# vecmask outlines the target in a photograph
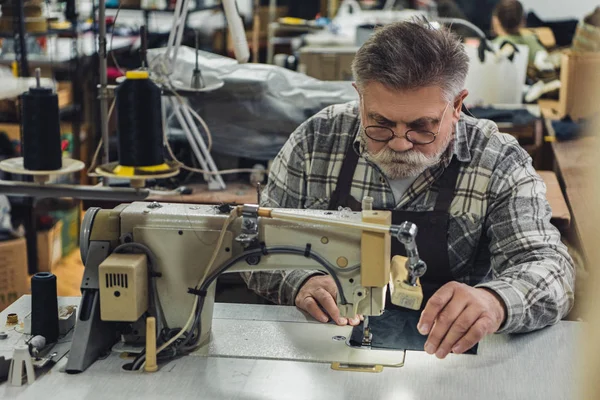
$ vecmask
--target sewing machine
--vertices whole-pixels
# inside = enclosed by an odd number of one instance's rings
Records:
[[[234,207],[136,202],[109,210],[94,208],[87,211],[82,224],[80,245],[85,267],[80,310],[66,371],[72,373],[82,372],[119,340],[137,340],[154,331],[144,333],[147,313],[155,317],[158,352],[168,348],[176,355],[207,345],[210,338],[216,277],[225,272],[294,269],[317,270],[331,275],[338,288],[337,303],[342,317],[377,316],[383,312],[389,282],[392,303],[417,310],[423,301],[419,278],[425,273],[426,265],[419,257],[415,242],[417,227],[408,221],[398,226],[391,224],[391,212],[373,211],[367,198],[360,213],[344,210],[338,211],[271,209],[250,205]],[[401,240],[407,251],[407,257],[390,257],[391,240]],[[369,323],[365,323],[363,344],[368,346],[370,342]]]

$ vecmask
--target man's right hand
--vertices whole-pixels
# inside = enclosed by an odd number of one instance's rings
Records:
[[[336,324],[342,326],[349,324],[355,326],[359,324],[360,320],[359,316],[349,319],[340,316],[336,301],[337,295],[337,287],[333,279],[328,275],[320,275],[309,278],[300,289],[295,299],[295,305],[299,308],[307,312],[316,319],[321,322],[325,323],[329,321],[330,316]]]

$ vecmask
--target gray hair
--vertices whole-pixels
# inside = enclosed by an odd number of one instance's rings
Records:
[[[468,57],[461,42],[457,36],[445,28],[435,28],[424,19],[399,22],[387,25],[377,30],[358,51],[352,63],[352,71],[359,89],[369,82],[378,82],[391,89],[404,90],[410,90],[428,86],[441,86],[446,100],[450,101],[463,90],[468,68]]]

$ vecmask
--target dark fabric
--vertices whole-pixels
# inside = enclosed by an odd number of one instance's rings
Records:
[[[566,117],[559,121],[552,121],[552,126],[555,132],[556,137],[559,141],[563,141],[575,139],[583,134],[587,127],[586,121],[583,120],[578,122],[573,121],[570,117]]]
[[[491,30],[491,22],[493,11],[499,0],[456,0],[456,3],[466,16],[468,20],[480,28],[484,33],[488,34]]]
[[[486,119],[499,123],[511,123],[515,126],[529,125],[537,119],[535,116],[525,109],[501,109],[490,107],[477,107],[469,109],[475,118]]]
[[[402,309],[404,310],[386,310],[381,316],[375,317],[369,317],[369,324],[372,335],[371,348],[423,351],[427,336],[421,335],[416,328],[421,313],[417,311]],[[361,346],[363,335],[363,323],[353,328],[350,340],[350,344],[354,346]],[[465,353],[467,354],[477,354],[477,344]]]
[[[531,12],[527,15],[526,22],[527,27],[549,27],[552,31],[554,35],[557,47],[569,46],[571,45],[577,28],[578,20],[574,19],[554,21],[544,21],[538,17],[535,13]]]
[[[422,307],[424,307],[431,296],[444,284],[454,280],[454,277],[451,272],[448,254],[448,234],[449,212],[461,164],[454,158],[435,184],[438,188],[438,197],[433,211],[419,212],[392,210],[392,223],[398,225],[405,221],[409,221],[417,225],[418,231],[416,242],[422,259],[427,263],[427,270],[424,276],[420,278],[424,296]],[[347,149],[335,189],[329,206],[330,210],[336,210],[339,206],[348,207],[355,211],[361,211],[361,203],[350,195],[353,175],[359,158],[351,143]],[[392,257],[396,255],[406,256],[405,247],[397,240],[392,237]],[[391,303],[389,289],[386,299],[386,309],[401,309]]]

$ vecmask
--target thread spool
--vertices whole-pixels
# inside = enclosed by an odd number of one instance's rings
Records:
[[[35,336],[38,335],[45,337],[47,343],[52,343],[57,341],[59,334],[59,327],[56,276],[48,272],[42,272],[34,275],[31,280],[32,302],[31,327],[31,334]]]
[[[116,91],[116,107],[118,114],[118,143],[119,165],[114,172],[118,174],[132,168],[150,172],[156,172],[169,169],[168,165],[164,163],[163,152],[162,118],[161,107],[161,91],[149,78],[148,71],[129,71],[126,75],[126,80],[120,84]]]
[[[36,74],[37,85],[21,96],[22,143],[22,149],[25,169],[35,171],[50,171],[62,169],[62,155],[58,97],[51,88],[40,87],[40,73],[38,68]]]

